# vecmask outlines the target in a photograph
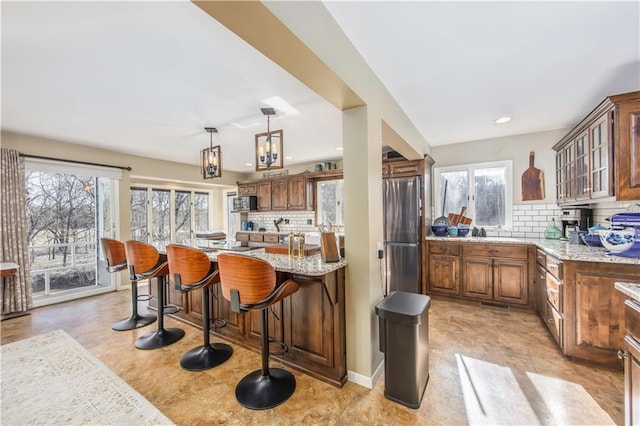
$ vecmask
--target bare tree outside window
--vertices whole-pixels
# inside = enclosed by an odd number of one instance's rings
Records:
[[[95,285],[96,243],[95,227],[96,223],[96,177],[34,171],[27,171],[27,211],[29,223],[28,236],[31,270],[36,272],[33,277],[33,293],[43,292],[45,288],[45,280],[49,279],[51,291]]]

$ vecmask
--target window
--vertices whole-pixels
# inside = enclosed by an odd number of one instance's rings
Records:
[[[26,162],[27,212],[29,222],[28,239],[34,306],[41,306],[101,293],[115,289],[115,276],[106,272],[105,261],[99,242],[101,237],[116,237],[117,215],[117,179],[121,179],[121,171],[116,169],[88,166],[72,163],[28,158]]]
[[[440,195],[435,199],[436,216],[442,215],[446,216],[450,213],[460,213],[463,207],[467,209],[464,215],[473,218],[473,226],[489,228],[511,228],[512,192],[512,161],[507,161],[434,168],[436,193]],[[445,186],[446,188],[446,201],[445,198]]]
[[[147,215],[147,188],[131,188],[131,239],[143,242],[147,242],[148,238]]]
[[[321,180],[316,183],[317,199],[316,223],[319,224],[339,226],[344,226],[343,184],[343,180]]]
[[[131,238],[139,241],[151,243],[158,248],[162,249],[172,242],[188,245],[193,244],[196,231],[208,231],[211,223],[210,210],[210,193],[186,189],[177,189],[148,187],[144,185],[131,187]]]

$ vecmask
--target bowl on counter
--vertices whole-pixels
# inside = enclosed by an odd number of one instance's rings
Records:
[[[621,253],[631,248],[635,241],[635,229],[623,229],[621,230],[600,230],[598,232],[602,245],[611,252],[616,253]]]
[[[436,236],[447,236],[448,232],[448,226],[444,225],[432,225],[431,228],[433,232]]]
[[[593,247],[602,247],[602,243],[598,234],[591,234],[585,233],[580,235],[581,238],[585,245]]]
[[[469,232],[469,226],[467,225],[460,225],[459,223],[458,228],[458,237],[465,237]]]

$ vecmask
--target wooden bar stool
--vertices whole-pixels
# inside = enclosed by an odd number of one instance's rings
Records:
[[[153,278],[157,278],[158,300],[158,325],[156,331],[140,337],[135,341],[135,346],[140,349],[153,349],[167,346],[181,339],[185,334],[184,330],[176,328],[165,329],[163,320],[165,300],[165,283],[164,278],[168,273],[168,264],[166,260],[166,256],[161,256],[154,246],[137,241],[130,240],[125,243],[126,256],[128,263],[132,281],[148,279],[150,283]]]
[[[194,348],[184,354],[180,361],[181,368],[191,371],[199,371],[209,369],[225,362],[231,357],[233,350],[231,346],[221,343],[210,344],[210,287],[219,282],[219,277],[214,265],[209,259],[206,254],[199,250],[179,245],[171,245],[166,246],[169,269],[169,276],[174,278],[175,288],[184,293],[202,289],[202,313],[204,344]]]
[[[246,408],[258,410],[272,408],[286,401],[294,392],[296,385],[295,379],[291,373],[279,368],[269,368],[268,308],[288,296],[296,292],[299,287],[295,281],[289,280],[276,287],[276,274],[274,268],[268,263],[260,259],[234,254],[223,253],[218,255],[217,261],[219,270],[221,290],[224,297],[231,302],[231,311],[238,313],[244,313],[251,310],[262,310],[261,339],[261,348],[262,368],[247,375],[239,382],[236,388],[236,397],[239,403]]]
[[[131,284],[132,302],[132,315],[128,318],[124,319],[112,324],[112,329],[118,331],[123,331],[135,329],[148,325],[156,321],[157,317],[152,314],[139,314],[137,305],[138,301],[143,301],[151,299],[148,295],[138,295],[137,281],[132,280]],[[113,273],[121,271],[127,268],[127,262],[125,249],[125,245],[120,241],[108,238],[101,238],[101,243],[107,262],[107,271]]]

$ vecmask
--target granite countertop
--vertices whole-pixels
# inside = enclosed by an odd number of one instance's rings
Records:
[[[638,302],[640,302],[640,284],[619,282],[615,282],[615,288],[626,295]]]
[[[489,237],[444,237],[428,236],[426,241],[455,241],[468,243],[517,244],[533,245],[562,260],[575,261],[613,263],[640,265],[640,259],[609,255],[607,250],[601,247],[592,247],[584,245],[570,244],[566,241],[545,239],[525,238]]]
[[[256,249],[251,251],[241,252],[229,252],[247,256],[259,258],[268,262],[278,271],[309,276],[321,276],[347,266],[347,261],[342,258],[339,262],[331,263],[323,263],[320,253],[302,258],[291,258],[287,255],[271,254],[265,253],[265,249]],[[210,252],[206,254],[211,260],[216,261],[219,252]]]

